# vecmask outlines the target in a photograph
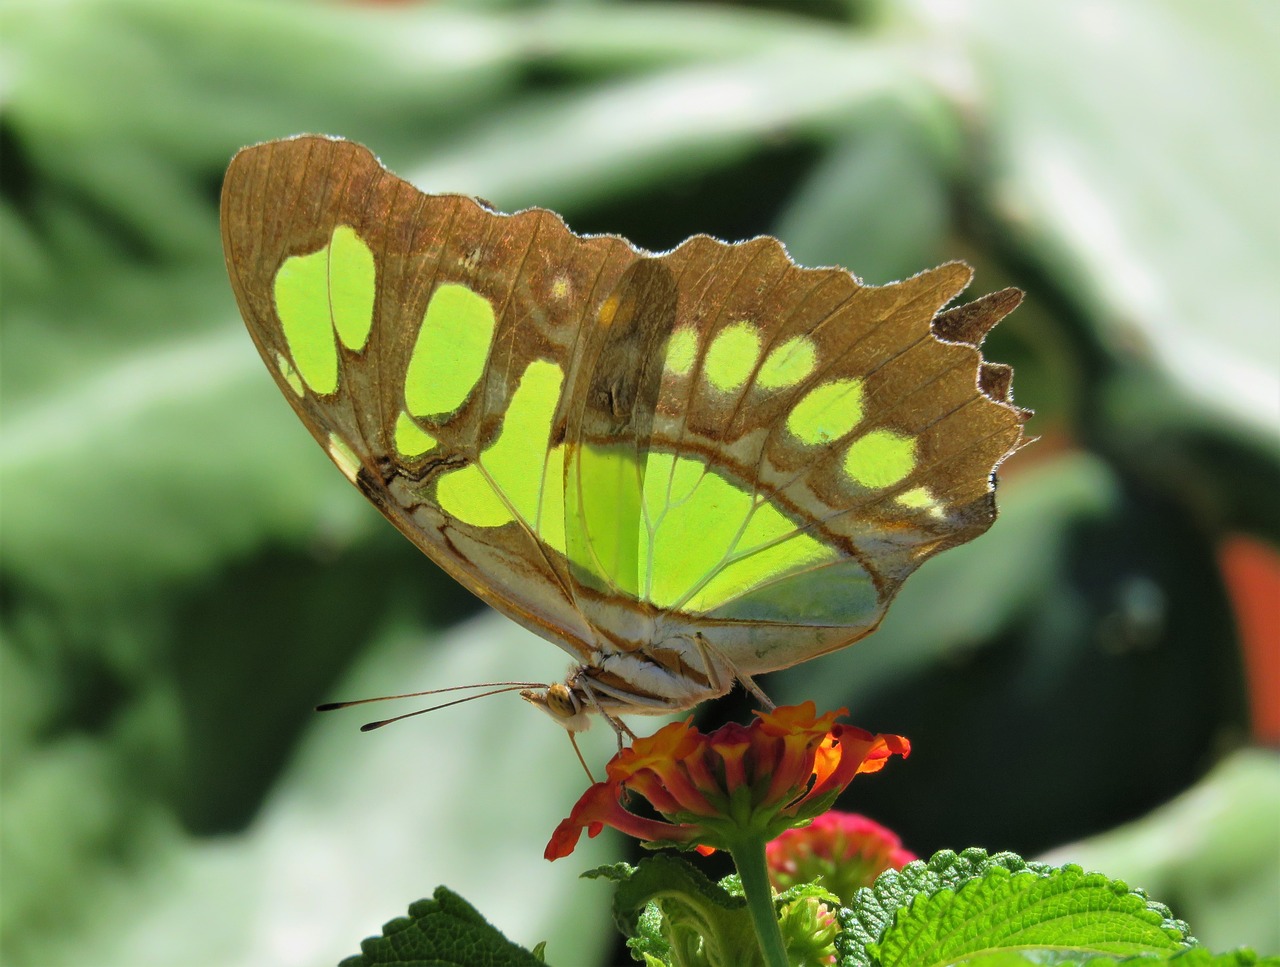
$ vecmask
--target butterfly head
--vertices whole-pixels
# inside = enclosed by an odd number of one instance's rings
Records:
[[[532,689],[525,689],[520,692],[521,697],[543,711],[570,733],[585,731],[590,725],[589,705],[584,698],[571,684],[563,682],[549,685],[544,688]]]

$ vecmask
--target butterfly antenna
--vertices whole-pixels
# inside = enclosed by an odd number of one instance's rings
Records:
[[[326,703],[316,706],[314,711],[323,712],[336,710],[374,702],[418,697],[479,688],[494,688],[500,691],[519,688],[546,688],[545,683],[533,682],[518,682],[507,681],[503,682],[476,683],[467,685],[447,687],[403,694],[380,696],[355,700]],[[496,691],[485,694],[496,694]]]
[[[368,732],[399,721],[419,715],[489,696],[517,690],[527,687],[524,683],[495,683],[503,686],[487,691],[399,715],[383,720],[366,723],[360,727],[360,731]],[[439,692],[455,690],[459,688],[484,686],[463,686],[450,689],[434,690]]]

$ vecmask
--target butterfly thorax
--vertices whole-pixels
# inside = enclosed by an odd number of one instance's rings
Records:
[[[595,652],[588,663],[576,667],[563,681],[542,689],[521,691],[521,696],[552,717],[560,725],[573,733],[587,729],[594,714],[613,720],[625,715],[658,715],[691,709],[700,702],[727,694],[735,679],[734,672],[709,647],[699,635],[684,634],[628,651],[610,647]]]

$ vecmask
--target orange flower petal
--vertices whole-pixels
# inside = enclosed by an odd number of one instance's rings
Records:
[[[770,830],[805,822],[826,805],[860,773],[880,770],[891,755],[909,755],[910,743],[899,735],[877,735],[835,722],[846,710],[818,714],[812,701],[758,713],[749,726],[730,724],[705,735],[686,721],[668,725],[620,752],[607,766],[608,780],[590,787],[555,831],[544,853],[549,860],[570,854],[585,830],[594,837],[605,824],[647,842],[699,843],[699,852],[712,852],[704,841],[721,842],[730,834],[728,803],[749,801],[754,830],[762,820]],[[669,822],[643,818],[624,807],[627,793],[645,798]],[[686,821],[692,817],[705,817],[706,823]]]

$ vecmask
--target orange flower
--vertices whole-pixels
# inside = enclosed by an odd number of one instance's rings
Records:
[[[824,812],[859,772],[878,771],[892,754],[909,755],[909,741],[898,735],[876,735],[835,721],[845,710],[817,715],[813,701],[760,713],[749,726],[730,724],[705,735],[687,721],[674,723],[620,751],[607,765],[607,779],[590,787],[556,829],[544,853],[548,860],[567,856],[574,849],[584,828],[594,837],[606,824],[655,846],[693,846],[701,852],[732,848],[749,838],[767,840]],[[643,818],[625,807],[627,794],[644,798],[663,820]]]

